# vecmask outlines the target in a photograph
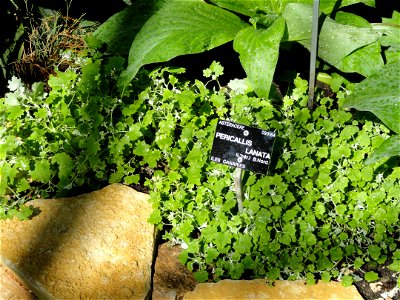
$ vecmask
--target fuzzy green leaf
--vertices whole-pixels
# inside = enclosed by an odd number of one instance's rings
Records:
[[[280,269],[275,267],[271,267],[273,268],[270,268],[266,274],[266,278],[270,280],[277,280],[280,276]]]
[[[74,162],[68,154],[64,153],[57,153],[53,158],[53,163],[57,163],[59,167],[58,170],[58,175],[61,181],[69,177],[74,167]]]
[[[251,236],[247,235],[239,235],[233,246],[236,252],[243,254],[250,253],[253,245]]]
[[[58,71],[56,69],[56,76],[52,75],[51,74],[48,81],[48,85],[52,88],[52,92],[61,92],[61,94],[67,94],[73,91],[73,84],[78,75],[76,74],[74,70],[70,69],[68,69],[64,72]]]
[[[205,270],[199,270],[201,271],[196,271],[194,274],[194,279],[195,277],[196,281],[202,283],[202,282],[206,282],[208,279],[208,272]]]
[[[394,260],[393,263],[388,266],[389,269],[396,272],[400,272],[400,260]]]
[[[381,254],[381,248],[379,246],[375,245],[372,245],[368,246],[368,252],[372,259],[377,260],[378,260]]]
[[[50,164],[48,160],[42,160],[35,163],[35,167],[34,168],[30,173],[32,180],[44,183],[48,183],[50,180],[52,173],[50,169]]]
[[[18,105],[21,104],[18,102],[20,102],[18,98],[17,92],[13,92],[15,93],[8,93],[5,95],[5,99],[4,103],[5,105],[10,107],[14,107],[18,106],[19,110],[20,109]]]
[[[353,283],[353,277],[349,275],[344,275],[342,278],[342,285],[346,287],[348,287],[352,285]]]
[[[140,179],[140,175],[139,174],[135,174],[133,175],[125,176],[124,179],[125,184],[129,184],[128,185],[132,184],[136,184],[138,183]]]
[[[29,183],[25,178],[22,178],[19,182],[18,189],[17,187],[17,192],[22,192],[28,190],[30,188],[30,184]]]
[[[19,107],[17,103],[16,106],[12,106],[7,109],[8,113],[7,117],[8,117],[9,120],[15,120],[19,118],[23,115],[25,111],[20,106]],[[7,101],[7,98],[6,99]]]
[[[11,218],[15,216],[16,217],[21,221],[27,220],[33,213],[33,207],[31,206],[21,206],[18,208],[14,208],[9,211],[8,210],[8,215],[7,217]]]
[[[140,156],[144,157],[145,156],[149,153],[150,149],[150,146],[143,141],[141,141],[136,144],[136,148],[133,151],[134,154]]]
[[[229,251],[228,245],[231,243],[232,235],[230,232],[226,232],[226,231],[224,232],[217,232],[215,235],[215,243],[219,252],[222,253],[226,253],[228,249]]]
[[[154,209],[150,215],[150,216],[148,220],[149,223],[154,224],[159,224],[162,220],[161,213],[159,209]]]
[[[343,251],[342,249],[338,247],[335,247],[331,249],[330,252],[331,259],[334,261],[338,261],[342,259],[343,257]]]
[[[88,137],[86,141],[84,142],[83,146],[86,150],[87,155],[93,155],[97,153],[100,149],[100,145],[98,141],[97,141],[92,137]]]
[[[205,258],[206,263],[211,264],[219,255],[219,254],[218,250],[214,248],[208,247],[206,251],[206,260]]]
[[[364,273],[364,278],[366,281],[371,282],[375,281],[379,279],[379,275],[375,272],[371,271]]]
[[[23,83],[21,79],[14,76],[13,76],[11,80],[8,81],[8,86],[7,86],[11,92],[15,91],[19,89],[22,89],[24,87]]]

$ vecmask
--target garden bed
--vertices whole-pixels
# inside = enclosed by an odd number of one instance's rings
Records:
[[[329,25],[342,29],[350,27],[349,36],[362,35],[363,39],[350,39],[343,53],[329,52],[329,47],[320,49],[321,71],[313,103],[309,102],[308,82],[294,70],[278,70],[273,84],[273,69],[282,65],[281,53],[294,54],[289,42],[297,40],[303,48],[301,33],[292,25],[297,16],[307,34],[305,17],[312,7],[294,2],[269,20],[259,16],[249,19],[250,25],[231,12],[202,2],[190,3],[201,18],[207,18],[202,9],[222,15],[236,25],[202,48],[196,43],[167,48],[162,43],[146,52],[147,34],[154,29],[151,25],[167,12],[169,18],[180,12],[178,3],[173,2],[162,7],[146,25],[135,23],[136,32],[143,27],[138,39],[124,41],[144,55],[126,57],[107,52],[104,41],[115,28],[133,16],[130,8],[112,18],[94,34],[86,37],[80,53],[63,52],[60,57],[72,58],[68,66],[50,71],[42,82],[27,83],[16,77],[8,78],[8,92],[0,101],[0,116],[4,124],[0,137],[3,147],[0,153],[2,178],[0,189],[2,218],[28,219],[35,212],[22,204],[31,199],[66,196],[98,189],[112,183],[122,183],[149,193],[154,210],[149,221],[163,232],[163,239],[182,247],[179,259],[200,283],[228,278],[235,279],[261,278],[291,280],[304,279],[309,285],[319,281],[339,281],[348,286],[355,284],[367,299],[389,290],[399,285],[400,239],[400,172],[398,150],[399,138],[397,80],[398,72],[396,26],[373,26],[360,17],[325,7],[334,19],[327,18]],[[220,119],[270,132],[276,136],[268,172],[263,174],[246,170],[242,178],[243,202],[238,204],[233,167],[211,161],[210,156],[217,125]],[[196,73],[188,62],[189,77],[184,68],[161,64],[140,68],[148,64],[167,60],[177,55],[204,51],[207,47],[212,48],[226,39],[235,41],[231,45],[239,52],[242,69],[235,68],[227,74],[223,66],[213,58],[205,69]],[[252,49],[247,38],[273,36],[273,45]],[[259,64],[269,72],[254,71],[255,63],[247,58],[260,51],[272,60]],[[117,50],[121,36],[112,36],[108,49]],[[399,14],[395,12],[385,22],[398,22]],[[163,26],[171,35],[181,26],[173,27]],[[361,63],[360,57],[369,58],[373,63]],[[211,15],[213,27],[221,20]],[[248,14],[248,8],[242,6],[240,13]],[[209,34],[207,29],[198,36]]]

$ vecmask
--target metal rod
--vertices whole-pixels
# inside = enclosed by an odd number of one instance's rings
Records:
[[[243,201],[242,182],[242,170],[241,168],[237,168],[235,169],[234,180],[234,184],[237,197],[238,207],[239,212],[243,210]]]
[[[318,40],[318,29],[319,7],[319,0],[314,0],[313,2],[313,6],[312,29],[312,35],[310,52],[310,56],[309,89],[309,93],[308,106],[309,110],[313,110],[314,99],[315,79],[316,59]]]

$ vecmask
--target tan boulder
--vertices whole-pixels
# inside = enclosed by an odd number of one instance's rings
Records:
[[[29,201],[29,204],[39,208],[41,213],[27,221],[7,220],[0,221],[1,246],[0,253],[3,263],[12,268],[41,299],[50,298],[67,299],[145,299],[150,296],[151,286],[151,272],[155,242],[155,229],[147,220],[152,210],[151,206],[148,202],[148,196],[121,184],[113,184],[101,190],[71,198]]]
[[[33,294],[25,285],[22,280],[7,267],[0,263],[0,299],[5,300],[34,300],[38,298]]]
[[[348,299],[355,300],[361,300],[363,299],[354,286],[348,287],[343,287],[339,282],[328,282],[330,283],[320,282],[315,285],[307,285],[302,281],[276,281],[271,285],[265,280],[260,279],[251,281],[239,280],[225,280],[215,283],[202,283],[197,285],[194,291],[186,293],[183,299],[188,300],[198,299],[204,300],[233,299],[242,300],[265,299],[271,300],[286,299],[298,300],[299,299],[344,300]]]

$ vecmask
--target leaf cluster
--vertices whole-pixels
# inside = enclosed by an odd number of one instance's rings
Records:
[[[389,135],[389,130],[382,124],[353,117],[351,113],[337,107],[333,99],[317,97],[318,106],[312,114],[307,107],[307,82],[298,77],[292,94],[285,96],[281,105],[276,106],[269,100],[256,97],[248,80],[232,80],[227,87],[210,88],[198,79],[194,83],[179,80],[179,74],[185,70],[168,68],[157,69],[147,75],[150,81],[142,81],[137,94],[134,87],[121,94],[114,88],[118,75],[123,69],[124,60],[119,57],[95,57],[86,61],[80,74],[71,69],[50,77],[49,84],[51,90],[47,95],[41,83],[34,84],[30,90],[16,78],[9,82],[10,93],[0,100],[0,118],[4,125],[0,134],[1,216],[27,218],[32,211],[26,206],[17,207],[32,197],[47,197],[86,187],[95,188],[109,182],[122,182],[129,185],[141,184],[148,187],[154,209],[149,221],[165,231],[164,238],[182,245],[185,249],[180,258],[200,281],[228,278],[306,278],[310,284],[318,279],[327,280],[342,278],[348,285],[353,279],[348,273],[367,264],[382,264],[389,260],[391,269],[398,271],[399,257],[400,171],[397,158],[386,159],[364,167],[363,162]],[[234,189],[233,170],[228,166],[210,162],[209,156],[216,126],[219,118],[276,132],[278,136],[269,175],[245,174],[243,210],[238,212]],[[203,74],[216,81],[224,69],[215,61]],[[376,276],[368,272],[365,277],[371,280]]]
[[[291,279],[306,278],[310,284],[318,279],[327,280],[344,278],[343,282],[349,284],[353,279],[348,273],[367,264],[380,264],[393,259],[392,254],[398,248],[400,203],[399,192],[400,170],[396,159],[368,166],[362,165],[365,158],[389,136],[389,129],[378,123],[354,119],[351,113],[335,108],[332,99],[319,97],[317,109],[311,114],[307,107],[307,82],[297,77],[292,96],[285,96],[281,107],[274,107],[270,101],[252,97],[251,94],[237,93],[233,90],[211,91],[196,83],[200,96],[196,101],[200,107],[190,125],[190,139],[186,139],[186,125],[172,147],[173,151],[183,146],[188,147],[186,157],[179,151],[180,161],[170,161],[171,170],[158,171],[149,183],[151,199],[155,208],[150,220],[161,228],[166,226],[171,229],[165,233],[165,238],[182,245],[185,249],[180,258],[200,281],[215,280],[222,278],[265,277],[273,280],[280,278]],[[245,177],[243,211],[238,212],[233,180],[233,170],[226,166],[207,161],[217,117],[269,130],[276,130],[279,140],[276,144],[275,163],[267,176],[249,174]],[[180,98],[179,93],[169,99],[177,104]],[[208,123],[199,122],[205,112]],[[180,117],[185,115],[175,103]],[[203,110],[204,105],[211,108]]]
[[[128,67],[122,73],[118,83],[122,86],[129,84],[142,66],[157,62],[164,62],[178,56],[203,52],[232,41],[234,50],[239,54],[241,63],[258,97],[268,97],[279,54],[280,45],[295,42],[309,50],[311,46],[312,10],[312,1],[308,0],[295,1],[269,0],[252,1],[246,0],[211,0],[207,1],[151,1],[145,5],[135,5],[116,14],[103,24],[95,33],[96,37],[109,44],[111,50],[123,52],[129,47]],[[391,61],[393,56],[399,55],[398,48],[391,46],[397,44],[396,39],[400,31],[399,27],[389,19],[383,18],[382,23],[370,24],[367,20],[356,14],[343,11],[344,7],[359,3],[374,7],[375,0],[356,0],[348,1],[326,0],[320,2],[320,30],[318,40],[318,56],[321,70],[332,67],[346,73],[357,73],[365,76],[369,76],[379,70],[386,61]],[[129,31],[123,30],[130,27]]]
[[[95,189],[104,184],[115,170],[115,165],[126,164],[126,173],[133,172],[135,168],[129,169],[130,163],[124,161],[120,139],[126,133],[116,127],[117,116],[121,114],[121,101],[112,92],[114,74],[121,71],[124,59],[118,57],[106,58],[94,57],[79,62],[82,66],[81,73],[71,67],[64,72],[56,71],[56,75],[51,75],[47,83],[51,92],[46,92],[44,82],[34,83],[30,88],[23,83],[21,79],[14,77],[9,81],[9,92],[0,100],[1,140],[0,161],[1,182],[0,187],[1,207],[0,214],[1,218],[11,217],[21,209],[20,205],[32,198],[69,195],[80,187],[81,191]],[[107,162],[110,158],[113,163],[110,169]],[[28,210],[21,218],[29,217]]]

